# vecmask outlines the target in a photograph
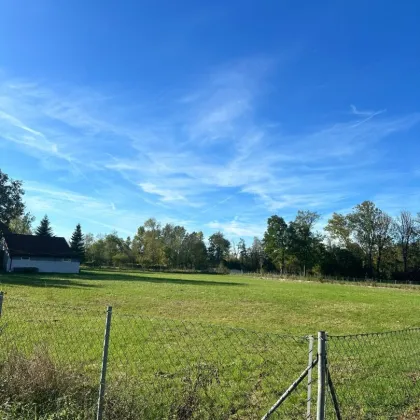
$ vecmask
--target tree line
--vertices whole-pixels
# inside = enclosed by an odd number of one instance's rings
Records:
[[[319,212],[299,210],[294,219],[288,222],[278,214],[268,217],[266,231],[261,239],[256,237],[247,245],[244,239],[229,241],[222,232],[213,233],[206,239],[201,231],[188,232],[183,226],[168,224],[163,225],[152,217],[139,227],[133,237],[122,238],[115,232],[103,235],[83,234],[81,226],[77,225],[69,242],[72,249],[86,264],[94,266],[139,266],[152,269],[160,268],[192,270],[217,270],[223,272],[230,269],[257,272],[267,271],[286,274],[315,275],[361,278],[420,280],[420,214],[415,215],[404,210],[393,218],[369,200],[355,206],[348,214],[333,213],[321,233],[317,228],[320,217]],[[18,233],[54,236],[47,214],[36,229],[32,229],[34,218],[26,209],[23,202],[24,191],[21,182],[12,180],[0,170],[0,229]]]

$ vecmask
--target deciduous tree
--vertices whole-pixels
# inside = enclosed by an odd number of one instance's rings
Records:
[[[210,259],[213,264],[217,266],[229,255],[230,243],[224,236],[222,232],[216,232],[209,237],[209,243],[208,252]]]
[[[403,261],[403,268],[405,274],[408,270],[408,261],[409,261],[411,245],[413,244],[416,238],[419,234],[418,223],[409,211],[404,210],[394,219],[393,229],[394,235],[400,249]]]
[[[282,217],[274,215],[267,220],[267,229],[264,234],[264,238],[263,240],[265,253],[270,257],[272,261],[282,273],[285,271],[285,265],[288,242],[288,225]]]
[[[392,246],[391,228],[392,226],[392,218],[387,214],[381,210],[379,210],[376,222],[376,245],[377,249],[376,264],[376,272],[378,277],[381,277],[381,266],[385,249],[388,247]]]
[[[137,253],[139,262],[149,267],[157,266],[161,266],[165,264],[164,242],[163,242],[161,225],[154,218],[150,218],[143,224],[145,225],[139,227],[137,233],[134,238],[133,245]]]
[[[365,260],[366,274],[369,277],[373,277],[373,259],[375,248],[377,244],[378,230],[379,225],[380,211],[372,201],[365,201],[354,207],[353,211],[348,215],[349,225],[353,233],[355,239],[364,253]]]
[[[315,223],[319,220],[320,216],[317,212],[299,210],[294,221],[289,223],[288,231],[290,248],[290,252],[298,261],[304,276],[306,276],[307,269],[315,265],[315,260],[322,238],[319,234],[316,234],[313,230]]]
[[[245,266],[246,266],[247,262],[248,255],[245,240],[242,238],[241,237],[238,243],[237,248],[239,260],[241,266],[241,270],[244,270]]]
[[[23,216],[25,207],[23,201],[24,190],[23,190],[21,181],[11,179],[8,175],[0,170],[0,222],[8,227],[11,220]]]
[[[9,230],[13,233],[20,234],[24,234],[31,235],[32,233],[32,225],[35,220],[35,216],[34,216],[29,212],[27,212],[22,215],[14,218],[9,222]]]

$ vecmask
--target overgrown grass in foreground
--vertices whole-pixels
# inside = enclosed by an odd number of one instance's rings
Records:
[[[283,282],[230,276],[99,272],[87,272],[77,276],[47,276],[2,275],[2,289],[6,291],[0,351],[1,359],[16,365],[16,353],[29,363],[17,363],[19,372],[26,372],[36,358],[40,348],[44,348],[60,377],[71,379],[70,384],[47,380],[58,388],[55,394],[47,389],[39,394],[27,392],[26,387],[16,387],[0,394],[3,410],[8,410],[8,418],[25,418],[22,413],[36,412],[39,419],[64,419],[91,410],[98,383],[106,304],[111,303],[114,308],[108,376],[109,380],[107,410],[108,418],[132,419],[138,418],[205,419],[258,419],[307,365],[307,341],[266,332],[292,333],[301,336],[323,329],[336,334],[340,333],[399,329],[411,326],[418,322],[416,311],[420,303],[419,291],[314,283]],[[386,417],[386,410],[395,409],[396,414],[405,410],[420,389],[411,387],[412,381],[419,377],[418,351],[415,345],[406,350],[402,342],[394,340],[391,359],[385,343],[366,341],[363,347],[353,346],[353,342],[332,361],[336,369],[334,381],[352,396],[352,402],[358,406],[352,418],[366,418],[379,413]],[[281,412],[279,418],[297,418],[306,411],[306,390],[304,386],[298,389]],[[385,383],[371,380],[386,360],[393,361]],[[77,393],[81,382],[91,405]],[[56,406],[43,403],[45,395],[53,395]],[[398,361],[401,356],[412,361],[400,368]],[[21,373],[29,384],[35,380],[33,376]],[[410,392],[389,394],[402,387]],[[14,410],[21,414],[14,417],[9,413]],[[381,411],[380,401],[387,403]],[[228,328],[226,324],[244,328]],[[13,406],[7,405],[13,398]]]

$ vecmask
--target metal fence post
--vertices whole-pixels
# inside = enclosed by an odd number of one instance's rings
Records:
[[[106,322],[104,338],[103,349],[102,362],[100,380],[99,393],[97,411],[97,420],[102,420],[103,417],[104,399],[106,383],[106,376],[108,357],[109,344],[111,325],[112,311],[112,307],[108,305],[107,309]]]
[[[311,419],[311,414],[312,392],[312,372],[313,350],[314,338],[313,336],[309,336],[308,366],[310,367],[308,374],[307,398],[307,419]]]
[[[317,420],[325,420],[326,380],[326,334],[323,330],[318,333],[318,384],[317,407]]]
[[[0,291],[0,317],[2,314],[2,309],[4,296],[4,292],[2,291]]]

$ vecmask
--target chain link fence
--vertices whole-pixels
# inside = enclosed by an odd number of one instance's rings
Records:
[[[0,418],[53,420],[60,419],[223,419],[316,419],[318,391],[318,340],[309,336],[291,336],[264,333],[229,327],[127,314],[122,307],[111,311],[42,304],[29,300],[6,297],[0,321]],[[420,328],[392,333],[337,337],[328,335],[326,365],[335,390],[336,404],[332,403],[330,387],[327,393],[326,418],[340,418],[347,419],[394,418],[420,397]],[[109,322],[109,342],[103,338],[107,316]],[[104,397],[99,399],[101,379],[103,384]]]
[[[22,419],[45,418],[51,413],[63,414],[78,413],[76,418],[91,419],[95,417],[98,396],[97,385],[101,364],[104,330],[104,311],[92,309],[41,304],[28,300],[8,297],[4,299],[0,324],[0,418]]]
[[[327,347],[328,363],[328,369],[336,391],[337,400],[342,418],[349,419],[388,419],[399,418],[407,407],[417,403],[420,407],[420,327],[405,330],[381,333],[340,336],[329,335]],[[331,418],[334,413],[333,401],[330,397],[327,406],[327,412]]]
[[[120,309],[113,309],[111,320],[106,377],[106,391],[101,410],[103,419],[248,419],[261,418],[279,397],[308,365],[309,338],[262,333],[236,328],[126,314]],[[28,300],[6,297],[0,324],[0,348],[2,385],[0,389],[1,410],[11,418],[46,418],[53,413],[69,413],[68,418],[92,419],[96,416],[103,351],[106,311],[42,304]],[[271,418],[306,418],[308,385],[301,383],[274,414]]]

